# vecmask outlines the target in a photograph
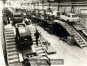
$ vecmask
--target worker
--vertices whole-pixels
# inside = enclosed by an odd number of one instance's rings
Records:
[[[29,20],[26,16],[25,21],[25,23],[28,25]]]
[[[25,17],[23,21],[23,23],[26,23],[24,24],[29,25],[31,21],[31,20],[26,17]]]
[[[36,42],[37,47],[38,45],[38,40],[40,35],[37,29],[35,34]]]

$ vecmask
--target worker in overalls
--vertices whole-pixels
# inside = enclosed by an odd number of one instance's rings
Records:
[[[40,35],[37,29],[35,34],[36,42],[37,47],[38,45],[38,40]]]

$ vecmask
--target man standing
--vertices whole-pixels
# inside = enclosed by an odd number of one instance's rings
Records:
[[[35,34],[36,42],[37,47],[38,45],[38,40],[40,35],[37,29]]]

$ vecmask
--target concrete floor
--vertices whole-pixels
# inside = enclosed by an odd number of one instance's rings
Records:
[[[37,27],[41,33],[43,37],[47,40],[49,41],[47,42],[50,42],[52,46],[56,51],[57,53],[55,55],[51,55],[51,57],[55,58],[56,59],[64,59],[64,65],[62,66],[87,66],[87,61],[86,63],[87,57],[87,47],[86,47],[82,49],[76,46],[72,46],[67,44],[68,43],[65,43],[62,41],[57,37],[53,35],[51,35],[49,34],[40,27]],[[56,57],[54,57],[54,56],[55,56]],[[58,66],[59,66],[59,65],[58,64]]]

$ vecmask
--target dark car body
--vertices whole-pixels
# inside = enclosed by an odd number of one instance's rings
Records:
[[[19,23],[23,21],[23,17],[22,14],[17,12],[18,13],[13,13],[12,15],[12,19],[14,23]]]
[[[29,47],[33,44],[31,36],[31,32],[30,32],[29,28],[27,28],[25,24],[21,23],[17,23],[19,24],[16,24],[16,41],[19,48],[20,46],[20,49],[28,48]]]

